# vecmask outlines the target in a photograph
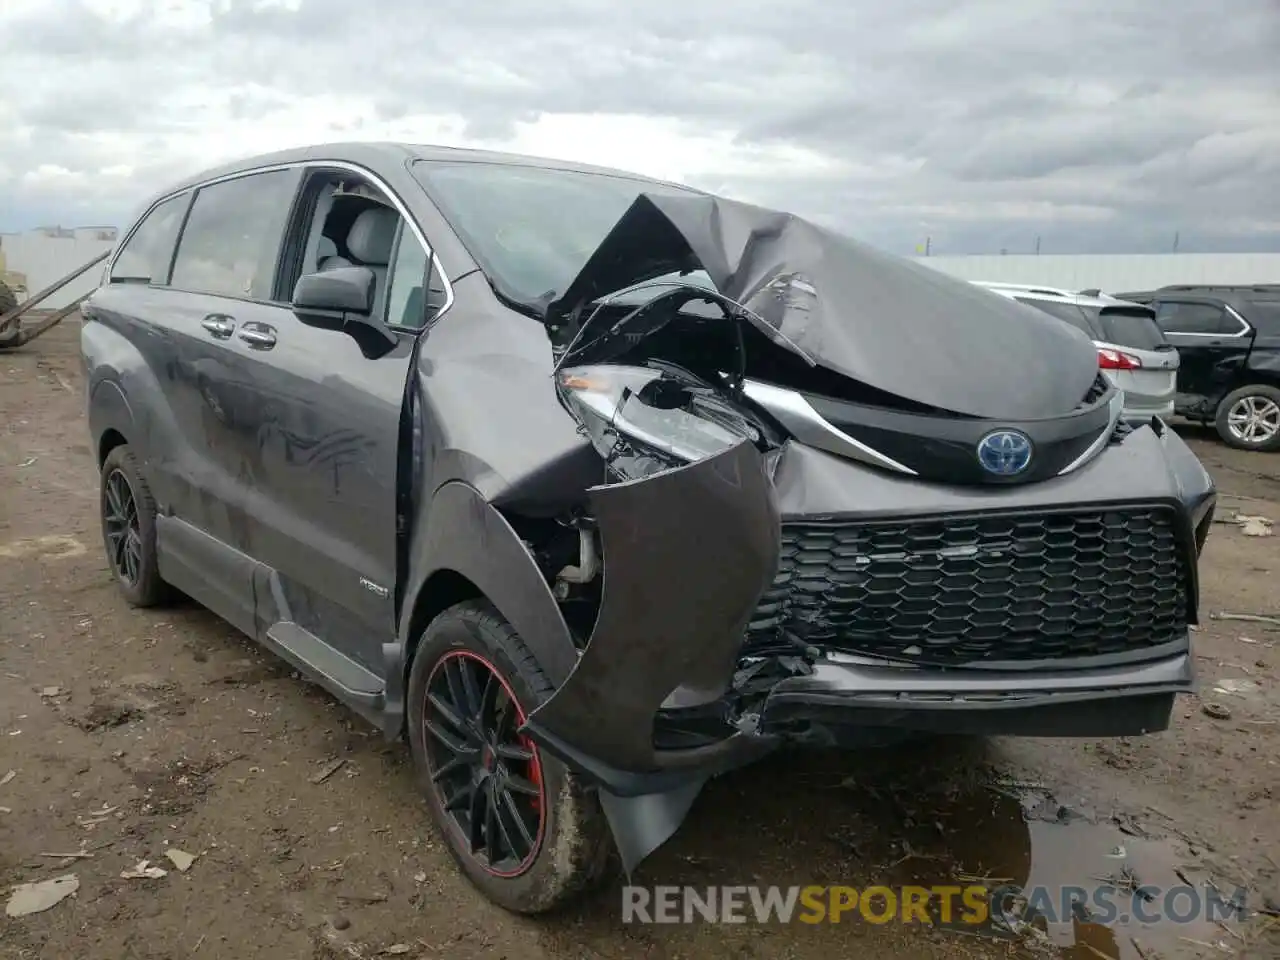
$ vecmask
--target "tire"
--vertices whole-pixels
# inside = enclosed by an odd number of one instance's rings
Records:
[[[17,307],[19,302],[16,295],[10,287],[0,280],[0,317]],[[20,334],[20,320],[7,329],[0,333],[0,351],[16,344]]]
[[[159,573],[156,546],[156,504],[138,460],[127,445],[120,445],[111,450],[104,462],[100,476],[100,512],[105,552],[110,569],[125,600],[132,606],[142,608],[157,606],[169,599],[171,592]],[[132,541],[132,559],[126,559],[120,547],[122,541]],[[112,519],[123,512],[125,520]],[[132,513],[125,495],[126,490],[132,505]],[[116,536],[124,526],[122,538]]]
[[[417,778],[437,829],[466,878],[492,902],[514,913],[537,914],[561,907],[599,885],[611,861],[614,845],[597,795],[562,763],[526,741],[519,747],[531,756],[522,760],[486,748],[472,754],[487,765],[484,775],[473,767],[445,774],[451,752],[437,735],[428,732],[425,720],[460,743],[459,728],[443,718],[438,690],[461,687],[460,669],[477,681],[492,671],[496,685],[490,687],[496,701],[514,700],[518,713],[523,716],[550,697],[554,688],[516,632],[486,601],[468,601],[447,609],[429,624],[414,656],[408,684],[408,735]],[[475,784],[474,776],[482,777],[476,795],[490,782],[489,763],[495,783],[502,783],[513,771],[525,789],[535,784],[539,795],[511,794],[525,825],[524,836],[535,841],[517,864],[516,855],[490,863],[484,851],[473,853],[460,815],[446,810],[446,793],[457,793],[460,783]],[[506,721],[493,724],[506,732],[503,749],[512,750],[510,713]],[[504,820],[504,831],[514,836],[514,820]],[[436,698],[429,705],[428,692]]]
[[[1250,384],[1231,391],[1218,405],[1215,421],[1216,431],[1226,444],[1237,449],[1270,452],[1280,450],[1280,389],[1266,384]],[[1253,424],[1257,439],[1249,439],[1240,428],[1232,423],[1234,418],[1251,413],[1255,416]]]

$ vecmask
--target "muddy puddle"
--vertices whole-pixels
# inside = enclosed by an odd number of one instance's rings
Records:
[[[606,892],[572,922],[540,928],[549,952],[612,943],[610,956],[819,958],[854,949],[882,957],[976,957],[1043,956],[1087,960],[1169,960],[1235,953],[1246,946],[1249,926],[1238,921],[1241,884],[1231,862],[1196,837],[1193,825],[1175,823],[1159,811],[1095,809],[1063,788],[1004,776],[996,748],[970,741],[938,742],[855,757],[817,754],[772,760],[709,784],[678,836],[640,867],[632,883],[705,889],[725,885],[887,887],[900,892],[906,887],[985,889],[989,918],[979,923],[964,919],[958,890],[949,924],[935,894],[927,899],[931,923],[867,922],[856,917],[838,924],[793,922],[622,924],[622,883]],[[629,948],[616,952],[620,929]]]
[[[993,922],[983,933],[1005,937],[1008,927],[1023,932],[1023,944],[1053,946],[1071,960],[1148,960],[1203,956],[1207,949],[1231,953],[1243,942],[1239,919],[1247,904],[1247,892],[1213,858],[1213,851],[1159,813],[1147,809],[1136,815],[1092,810],[1038,784],[998,781],[954,800],[947,811],[953,820],[966,825],[937,843],[940,862],[952,861],[954,883],[979,882],[991,889],[991,912],[1007,918],[1007,923]]]

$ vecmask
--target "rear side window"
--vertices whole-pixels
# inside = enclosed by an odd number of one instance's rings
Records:
[[[294,171],[283,170],[244,176],[199,189],[180,240],[171,285],[184,290],[232,297],[268,300],[272,295],[276,265],[286,219],[293,199]]]
[[[1101,331],[1093,329],[1086,314],[1075,304],[1018,297],[1014,297],[1017,301],[1036,308],[1079,329],[1091,339],[1099,339]]]
[[[1156,315],[1158,325],[1167,333],[1216,334],[1224,332],[1225,313],[1222,308],[1211,304],[1173,301],[1166,301],[1158,303]]]
[[[1098,322],[1103,332],[1102,339],[1109,343],[1144,350],[1157,350],[1169,348],[1168,341],[1154,318],[1153,311],[1132,307],[1105,307],[1101,308],[1086,308],[1098,311]]]
[[[125,243],[116,257],[109,278],[109,282],[128,282],[166,284],[175,242],[191,195],[183,194],[163,201],[151,209]]]

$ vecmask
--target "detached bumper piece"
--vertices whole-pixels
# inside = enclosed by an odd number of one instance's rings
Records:
[[[764,737],[736,735],[710,745],[676,750],[654,749],[654,721],[663,705],[694,706],[716,702],[727,693],[739,656],[743,636],[758,599],[776,574],[779,552],[779,517],[761,455],[747,442],[693,464],[637,480],[593,488],[590,501],[602,537],[605,566],[602,603],[590,641],[570,676],[546,702],[532,712],[524,729],[540,746],[593,778],[617,797],[633,797],[677,790],[769,751]]]
[[[816,727],[824,739],[841,741],[840,731],[852,732],[875,728],[969,735],[1014,735],[1028,737],[1103,737],[1143,735],[1167,729],[1176,695],[1194,690],[1193,660],[1184,652],[1156,661],[1102,668],[1043,672],[920,669],[851,658],[818,663],[810,675],[781,681],[770,692],[762,708],[759,725],[762,734],[802,738]]]

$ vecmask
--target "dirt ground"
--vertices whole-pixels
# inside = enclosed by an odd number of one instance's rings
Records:
[[[69,322],[37,342],[0,359],[0,898],[21,883],[74,874],[77,892],[45,912],[0,919],[0,957],[100,960],[223,956],[237,960],[377,956],[665,960],[678,958],[1003,957],[1027,950],[1076,958],[1279,957],[1280,921],[1263,913],[1242,921],[1104,925],[1077,919],[1020,945],[916,923],[634,925],[621,923],[621,879],[563,916],[533,921],[488,906],[459,876],[416,797],[405,748],[384,743],[371,728],[211,615],[191,605],[152,613],[129,610],[118,596],[104,562],[96,510],[96,477],[84,421],[76,323]],[[1248,907],[1280,910],[1280,623],[1206,618],[1194,635],[1203,697],[1181,700],[1170,732],[1118,741],[942,741],[855,756],[806,755],[772,762],[710,784],[680,834],[639,869],[640,885],[955,883],[967,875],[1035,884],[1092,886],[1127,869],[1147,884],[1248,889]],[[1280,536],[1247,537],[1239,525],[1214,526],[1203,566],[1203,611],[1280,616]],[[1232,452],[1201,430],[1185,429],[1224,494],[1219,511],[1280,518],[1280,457]],[[163,877],[122,878],[143,859],[168,871]],[[184,873],[165,854],[173,848],[197,857]],[[341,769],[315,782],[339,758]]]

